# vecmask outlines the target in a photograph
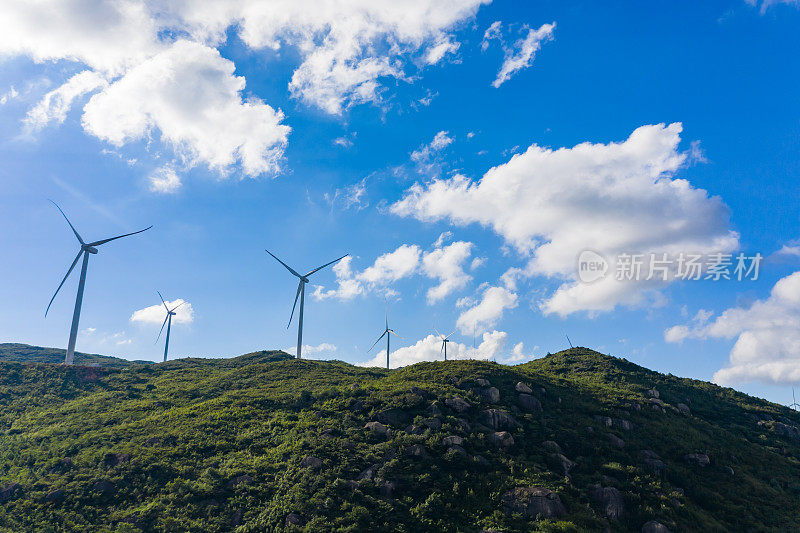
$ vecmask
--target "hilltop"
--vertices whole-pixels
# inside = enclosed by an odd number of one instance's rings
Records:
[[[45,363],[63,363],[65,359],[66,349],[49,348],[17,343],[0,343],[0,362]],[[114,368],[125,367],[137,364],[152,364],[152,361],[137,360],[132,361],[116,357],[75,352],[74,357],[74,364],[82,366],[97,366]]]
[[[396,370],[356,367],[342,362],[298,361],[281,352],[258,352],[231,359],[183,359],[159,364],[98,368],[0,362],[0,527],[10,531],[402,531],[783,531],[800,529],[800,413],[709,383],[665,375],[580,347],[516,366],[476,361],[426,362]]]

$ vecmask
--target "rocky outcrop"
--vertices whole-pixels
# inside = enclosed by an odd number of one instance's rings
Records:
[[[445,404],[450,408],[459,413],[464,413],[470,409],[471,405],[463,399],[459,397],[453,397],[445,400]]]
[[[625,447],[625,441],[619,437],[613,434],[609,433],[606,433],[607,437],[611,444],[615,447],[619,449],[621,449]]]
[[[532,412],[542,412],[542,406],[539,400],[531,395],[525,393],[521,393],[518,397],[520,406],[527,411]]]
[[[562,454],[558,453],[553,453],[548,456],[548,463],[553,471],[566,477],[569,477],[571,469],[575,466],[575,463]]]
[[[301,465],[310,469],[314,470],[319,468],[323,466],[323,461],[317,457],[311,456],[305,456],[301,461]]]
[[[659,522],[654,520],[648,522],[643,525],[641,529],[641,533],[670,533],[670,530],[665,526]]]
[[[482,378],[475,379],[475,383],[480,387],[490,387],[491,383],[486,379]]]
[[[644,464],[657,474],[661,474],[667,466],[660,458],[656,453],[650,450],[641,450],[640,454],[643,458]]]
[[[480,417],[482,423],[491,428],[497,430],[503,430],[514,429],[519,425],[515,419],[509,414],[504,411],[496,409],[487,409],[489,410],[482,411]]]
[[[542,442],[542,447],[547,451],[553,453],[562,453],[562,449],[557,442],[551,440]]]
[[[522,382],[518,382],[515,386],[515,390],[520,393],[528,394],[532,394],[532,389],[526,384]]]
[[[623,494],[618,489],[611,487],[602,487],[598,486],[590,491],[590,496],[601,504],[603,515],[608,518],[617,519],[621,517],[625,512],[625,506]]]
[[[505,510],[509,514],[521,514],[524,518],[537,520],[547,518],[555,518],[560,517],[566,514],[566,510],[558,495],[547,488],[532,486],[518,487],[503,494],[502,499]]]
[[[710,464],[710,460],[708,455],[700,453],[693,453],[684,455],[684,460],[688,463],[697,466],[701,467],[705,467]]]
[[[376,421],[372,421],[367,423],[366,423],[364,427],[371,432],[379,435],[386,436],[390,435],[390,429],[385,425],[380,422]]]
[[[506,431],[501,431],[489,434],[489,441],[495,446],[499,448],[508,448],[514,445],[514,439],[512,435]]]
[[[482,391],[482,396],[484,400],[488,403],[497,404],[500,400],[500,394],[499,390],[495,387],[490,387]]]
[[[464,440],[462,437],[453,435],[454,436],[447,436],[442,439],[442,444],[445,446],[452,446],[456,445],[459,446],[463,446]]]

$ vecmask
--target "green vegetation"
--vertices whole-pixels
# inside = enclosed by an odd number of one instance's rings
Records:
[[[65,359],[66,349],[48,348],[16,343],[0,343],[0,362],[6,362],[11,361],[29,363],[63,363]],[[131,361],[119,358],[94,354],[88,354],[76,352],[74,356],[74,364],[84,366],[99,366],[113,368],[127,367],[136,364],[151,364],[151,361]]]
[[[654,519],[674,531],[800,531],[800,415],[789,409],[706,383],[664,375],[578,347],[516,367],[473,361],[423,363],[397,370],[366,369],[339,362],[298,361],[281,352],[259,352],[231,359],[183,359],[160,364],[97,368],[0,362],[0,527],[10,531],[400,531],[637,531]]]

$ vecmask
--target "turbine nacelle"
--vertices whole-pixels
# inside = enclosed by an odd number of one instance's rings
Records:
[[[81,250],[87,252],[91,254],[96,254],[100,251],[97,248],[90,245],[82,245]]]

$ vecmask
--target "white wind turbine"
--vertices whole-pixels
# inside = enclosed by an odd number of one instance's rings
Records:
[[[166,362],[167,360],[171,326],[172,317],[176,314],[176,310],[186,302],[182,302],[173,308],[171,309],[169,308],[163,298],[163,297],[159,291],[157,292],[167,312],[165,319],[160,331],[156,340],[156,344],[157,343],[164,328],[165,323],[167,327],[165,346],[164,355],[163,361]]]
[[[384,336],[386,336],[386,368],[389,369],[390,340],[390,334],[395,335],[401,339],[405,340],[398,334],[392,329],[388,328],[388,301],[386,307],[386,314],[385,329],[381,335],[370,348],[367,353],[371,351]]]
[[[297,358],[301,359],[303,323],[304,299],[305,286],[309,281],[308,277],[320,270],[339,261],[349,254],[346,254],[309,272],[305,275],[301,275],[278,258],[268,250],[264,250],[280,263],[295,276],[299,279],[299,282],[295,299],[287,328],[291,325],[291,323],[298,298],[300,299],[299,318],[298,325]]]
[[[69,365],[73,364],[75,347],[82,303],[89,255],[99,253],[96,247],[120,238],[140,233],[152,228],[152,225],[144,229],[137,231],[89,243],[85,243],[82,238],[71,223],[61,208],[54,202],[50,200],[57,208],[61,213],[71,228],[81,247],[71,266],[59,285],[48,305],[45,314],[46,317],[50,307],[61,288],[83,254],[83,259],[78,288],[67,351],[65,358],[65,364]]]
[[[455,330],[446,336],[444,336],[441,334],[434,328],[437,334],[442,340],[442,346],[439,353],[444,353],[444,360],[447,361],[447,343],[451,342],[448,337],[452,336],[455,332]]]

